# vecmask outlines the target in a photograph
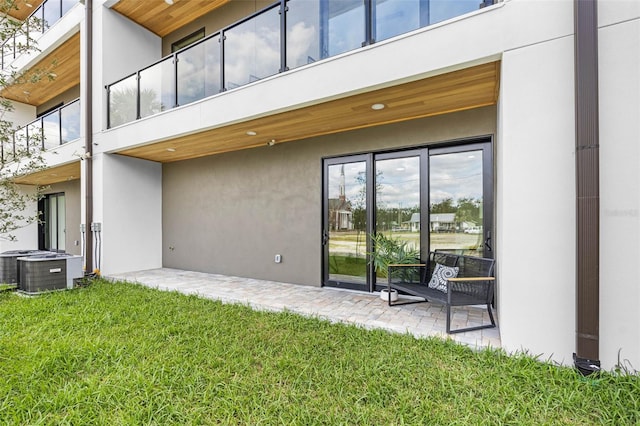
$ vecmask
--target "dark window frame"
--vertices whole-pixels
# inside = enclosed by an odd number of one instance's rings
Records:
[[[203,27],[171,44],[171,53],[174,53],[199,41],[205,38],[205,28]]]

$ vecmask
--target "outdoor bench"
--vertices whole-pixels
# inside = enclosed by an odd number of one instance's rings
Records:
[[[430,253],[428,264],[389,264],[388,269],[388,284],[387,288],[388,302],[390,306],[414,303],[435,302],[445,305],[447,314],[446,327],[447,334],[497,327],[490,307],[493,301],[495,280],[493,276],[495,263],[494,259],[482,258],[436,251]],[[486,305],[491,323],[472,327],[451,330],[451,306]],[[405,294],[419,297],[423,300],[406,299],[398,302],[392,302],[391,294],[393,289]]]

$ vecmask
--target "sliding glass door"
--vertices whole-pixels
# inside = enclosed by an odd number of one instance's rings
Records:
[[[488,139],[473,143],[423,147],[416,149],[325,159],[324,164],[323,214],[323,285],[371,291],[386,285],[386,271],[374,271],[367,255],[375,250],[371,237],[378,234],[395,245],[402,245],[421,259],[427,259],[429,251],[443,250],[477,256],[493,257],[493,172],[491,143]]]
[[[66,217],[65,196],[62,192],[58,194],[49,194],[44,196],[39,202],[39,210],[41,214],[39,225],[39,249],[44,250],[64,252],[66,247],[65,245],[66,235]]]
[[[493,257],[492,248],[492,179],[489,150],[481,145],[473,145],[461,150],[460,148],[435,150],[429,156],[429,238],[431,251],[437,250],[482,257]]]
[[[324,282],[328,285],[363,290],[368,290],[369,272],[367,262],[367,253],[370,248],[367,236],[368,212],[368,205],[371,196],[368,190],[368,164],[370,160],[367,156],[354,156],[325,161],[323,214],[324,220],[323,235],[325,275]]]

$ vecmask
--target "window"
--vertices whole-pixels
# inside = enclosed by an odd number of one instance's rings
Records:
[[[171,48],[171,52],[173,53],[183,48],[188,46],[201,39],[205,38],[205,29],[201,28],[195,32],[181,39],[176,42],[172,43]]]

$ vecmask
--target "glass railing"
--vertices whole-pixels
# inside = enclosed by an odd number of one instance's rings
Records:
[[[14,160],[16,157],[21,158],[23,154],[26,150],[31,150],[42,149],[47,150],[80,138],[80,101],[78,99],[46,114],[14,132],[13,137],[13,144],[8,146],[3,146],[2,161],[7,162]]]
[[[257,81],[263,78],[333,56],[471,12],[494,3],[494,0],[281,0],[276,3],[216,33],[108,86],[108,128],[117,126]]]
[[[22,53],[29,49],[33,40],[45,32],[66,14],[79,0],[46,0],[34,11],[28,17],[20,27],[16,29],[15,33],[6,40],[0,48],[2,69],[8,67],[10,63]]]

